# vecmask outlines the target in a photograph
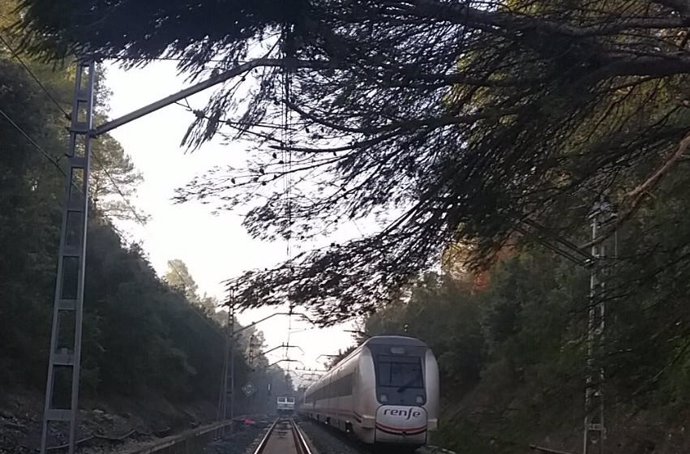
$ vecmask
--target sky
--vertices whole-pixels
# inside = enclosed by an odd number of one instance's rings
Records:
[[[248,143],[221,144],[220,140],[209,143],[191,154],[179,145],[194,115],[181,106],[172,105],[116,129],[111,133],[122,145],[144,178],[132,203],[151,217],[145,227],[132,222],[119,223],[118,227],[125,232],[127,240],[140,242],[159,276],[166,274],[168,260],[181,259],[186,263],[200,290],[221,300],[227,299],[223,281],[250,269],[270,267],[287,258],[285,242],[268,243],[252,239],[241,226],[242,218],[235,212],[213,213],[213,209],[196,202],[175,205],[171,200],[175,189],[214,166],[231,163],[236,165],[244,162]],[[287,343],[288,327],[292,327],[289,344],[301,347],[289,349],[289,357],[303,363],[282,363],[283,368],[318,368],[327,358],[319,356],[336,353],[354,343],[353,334],[344,330],[355,329],[353,322],[326,329],[316,329],[307,322],[276,316],[256,326],[265,334],[266,350]],[[143,68],[124,70],[111,64],[106,64],[107,76],[106,86],[112,91],[109,118],[115,118],[180,90],[190,84],[177,73],[174,62],[160,61]],[[243,312],[237,318],[245,325],[278,311],[274,307]],[[202,107],[212,89],[187,99],[193,107]],[[272,362],[285,357],[285,349],[280,349],[266,356]],[[295,254],[307,246],[292,242],[291,247]]]

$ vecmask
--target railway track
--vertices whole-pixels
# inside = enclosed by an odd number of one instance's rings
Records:
[[[292,418],[285,418],[279,417],[271,426],[262,439],[253,454],[318,454],[309,445],[301,429]]]

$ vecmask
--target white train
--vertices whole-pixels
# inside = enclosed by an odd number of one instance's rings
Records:
[[[295,398],[287,396],[281,396],[277,398],[277,413],[281,415],[286,414],[291,414],[294,412],[295,404]]]
[[[354,434],[356,438],[367,444],[386,444],[407,445],[412,448],[426,444],[429,431],[437,430],[439,405],[439,383],[437,362],[430,348],[423,342],[414,338],[399,336],[377,336],[369,339],[336,365],[318,381],[306,390],[299,412],[305,416]]]

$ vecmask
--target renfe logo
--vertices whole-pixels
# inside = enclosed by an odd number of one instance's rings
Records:
[[[393,416],[404,417],[404,419],[408,420],[411,418],[416,418],[422,415],[422,412],[412,407],[408,409],[393,409],[387,408],[383,410],[383,415],[388,415]]]

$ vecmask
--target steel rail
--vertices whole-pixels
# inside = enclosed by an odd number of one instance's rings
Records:
[[[292,418],[287,420],[291,426],[290,430],[292,434],[295,446],[296,454],[316,454],[310,447],[302,430]],[[276,428],[280,423],[285,421],[285,419],[278,417],[273,423],[264,435],[254,451],[254,454],[262,454],[266,448]]]
[[[293,430],[293,436],[295,440],[295,444],[299,454],[314,454],[308,444],[301,428],[297,425],[295,421],[291,419]]]
[[[281,418],[277,418],[269,428],[267,432],[265,434],[254,452],[254,454],[261,454],[265,448],[274,430]]]

